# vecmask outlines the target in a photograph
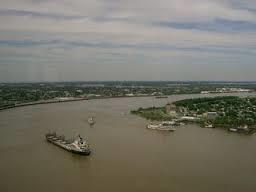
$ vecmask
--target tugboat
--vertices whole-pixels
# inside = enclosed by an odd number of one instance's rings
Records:
[[[68,151],[74,153],[82,155],[88,155],[92,152],[91,151],[88,144],[87,144],[86,140],[85,140],[79,135],[78,134],[78,138],[73,141],[69,140],[65,140],[65,137],[63,136],[59,136],[54,132],[52,133],[50,132],[45,135],[47,141]]]
[[[91,126],[95,124],[96,123],[94,119],[94,117],[89,117],[88,120],[89,125]]]

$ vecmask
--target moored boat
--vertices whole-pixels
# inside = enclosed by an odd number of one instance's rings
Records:
[[[168,124],[161,123],[159,124],[149,124],[145,127],[148,129],[163,131],[174,131],[177,129],[172,126]]]
[[[229,128],[228,131],[233,132],[237,132],[239,130],[236,128]]]
[[[233,132],[241,133],[250,134],[254,132],[254,129],[251,129],[247,126],[238,126],[240,127],[230,128],[229,127],[228,131]]]
[[[212,125],[214,124],[205,124],[204,127],[207,128],[216,128]]]

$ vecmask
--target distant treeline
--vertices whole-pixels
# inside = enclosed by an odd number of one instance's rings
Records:
[[[175,104],[177,106],[181,106],[186,107],[184,106],[188,107],[193,105],[206,103],[209,104],[214,104],[225,101],[232,102],[236,100],[240,100],[240,98],[236,96],[221,96],[217,97],[207,97],[191,99],[187,99],[174,102],[173,104]]]

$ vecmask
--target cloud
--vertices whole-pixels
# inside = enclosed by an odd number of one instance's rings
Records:
[[[190,22],[186,23],[180,22],[156,22],[153,24],[158,25],[164,27],[168,27],[178,29],[191,29],[203,31],[208,31],[223,32],[227,32],[231,33],[239,31],[239,32],[246,31],[255,31],[256,29],[256,22],[238,21],[227,20],[221,19],[216,19],[210,22]]]
[[[230,76],[225,77],[225,73],[233,64],[233,73],[241,79],[251,79],[255,77],[249,72],[255,69],[254,64],[256,48],[256,2],[252,0],[162,0],[142,0],[138,1],[132,0],[75,0],[71,1],[65,0],[10,0],[1,2],[0,15],[0,81],[11,80],[21,80],[30,76],[25,73],[29,66],[39,73],[41,72],[46,75],[37,76],[44,80],[49,77],[55,80],[54,73],[63,80],[67,79],[72,80],[79,76],[80,81],[84,75],[75,75],[75,72],[91,71],[85,74],[95,79],[100,78],[110,79],[99,71],[103,66],[110,76],[117,79],[126,78],[145,80],[159,71],[156,78],[160,78],[162,72],[164,80],[174,77],[176,73],[182,74],[186,70],[187,66],[191,66],[191,79],[195,80],[198,67],[202,70],[201,74],[206,73],[202,78],[215,79],[207,68],[217,72],[222,75],[215,75],[220,78],[234,78]],[[146,70],[149,75],[145,75],[145,68],[139,69],[136,74],[127,69],[130,65],[136,69],[136,65],[150,67]],[[5,71],[24,71],[22,75],[4,76]],[[249,75],[239,75],[238,69],[243,66]],[[123,73],[122,67],[130,71],[127,75]],[[170,77],[165,71],[174,71]],[[31,76],[29,80],[37,80],[35,76]],[[181,81],[185,76],[180,74]],[[186,78],[190,78],[187,71]],[[62,75],[57,75],[60,70]]]
[[[57,20],[70,20],[83,19],[86,17],[75,15],[67,15],[51,13],[47,13],[32,11],[21,10],[9,9],[0,9],[0,16],[4,16],[6,17],[10,16],[23,17],[30,17],[43,18],[47,18]]]

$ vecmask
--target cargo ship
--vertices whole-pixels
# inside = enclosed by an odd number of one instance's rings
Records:
[[[54,132],[52,133],[50,132],[45,135],[47,141],[63,149],[76,154],[85,155],[90,155],[91,151],[88,144],[87,144],[86,140],[85,140],[79,135],[78,134],[78,138],[74,140],[66,140],[64,136],[59,136]]]

